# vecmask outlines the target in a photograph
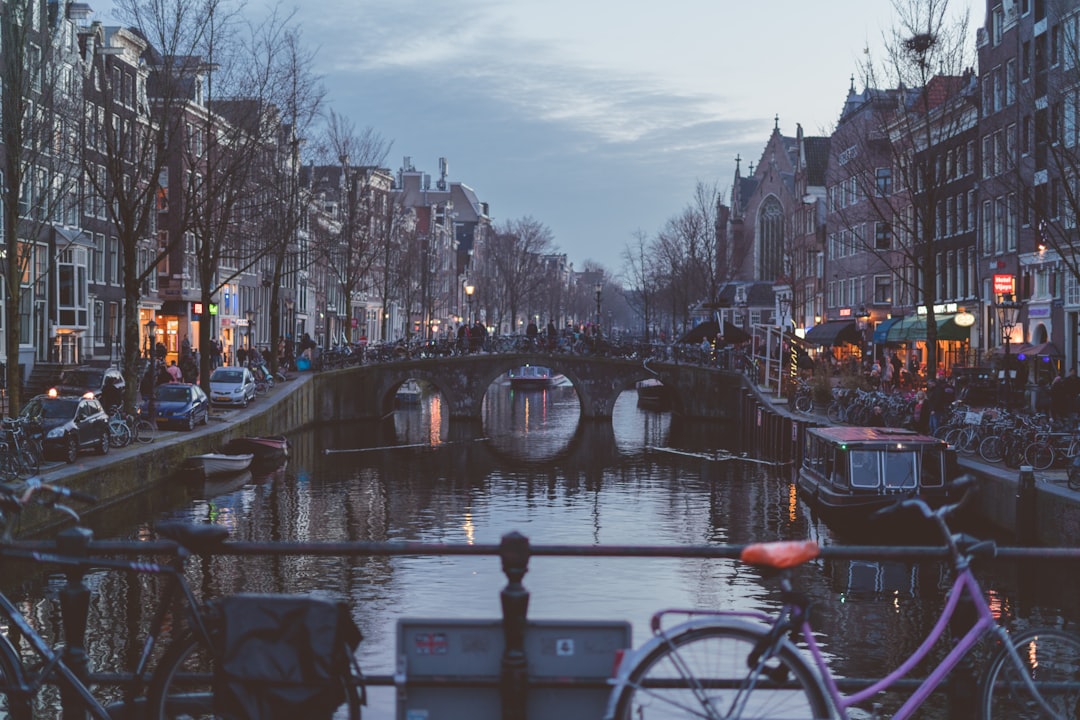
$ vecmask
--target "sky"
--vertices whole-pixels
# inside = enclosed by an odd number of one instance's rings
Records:
[[[408,156],[417,170],[438,177],[440,157],[448,159],[448,180],[468,185],[488,207],[496,225],[530,216],[551,229],[555,244],[579,270],[590,260],[618,274],[624,251],[639,233],[651,238],[692,202],[696,184],[714,185],[729,199],[736,157],[742,157],[742,173],[757,164],[778,117],[781,134],[794,136],[799,123],[807,135],[830,134],[866,48],[877,49],[893,17],[891,0],[829,0],[817,3],[793,0],[667,0],[662,3],[620,0],[310,0],[296,4],[295,20],[316,57],[315,69],[327,89],[326,106],[361,129],[371,128],[393,145],[385,163],[395,173]],[[985,5],[975,0],[951,0],[958,9],[970,8],[971,33],[983,20]],[[97,0],[95,18],[109,24],[109,2]],[[249,13],[268,5],[270,0],[249,0]]]

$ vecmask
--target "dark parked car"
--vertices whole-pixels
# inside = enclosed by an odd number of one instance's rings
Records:
[[[51,392],[31,398],[20,414],[29,419],[35,431],[40,433],[44,454],[62,457],[69,463],[74,463],[81,451],[91,449],[106,455],[110,448],[109,418],[98,400],[89,393],[82,397],[64,396]]]
[[[126,385],[123,374],[118,368],[77,367],[69,369],[62,372],[60,380],[56,388],[59,395],[76,396],[81,396],[88,392],[93,393],[95,397],[99,397],[107,379],[112,381],[122,392]]]
[[[157,386],[154,397],[154,414],[159,427],[167,425],[178,425],[191,430],[198,424],[207,424],[210,404],[205,392],[197,385],[185,383],[165,383]],[[142,409],[144,414],[149,412],[148,402],[143,400]]]

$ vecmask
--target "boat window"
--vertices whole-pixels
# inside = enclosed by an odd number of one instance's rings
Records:
[[[884,485],[887,490],[910,489],[915,488],[917,484],[917,454],[911,450],[906,452],[882,452],[884,464]]]
[[[922,453],[922,465],[921,486],[925,487],[930,486],[941,486],[944,482],[944,475],[945,465],[943,455],[941,448],[933,447],[926,447]]]
[[[877,488],[880,484],[879,451],[863,450],[853,450],[849,453],[851,472],[851,486],[861,488]]]

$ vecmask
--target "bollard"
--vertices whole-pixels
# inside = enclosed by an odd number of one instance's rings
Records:
[[[526,716],[528,672],[524,642],[529,594],[521,582],[527,571],[530,550],[528,538],[515,531],[502,536],[500,547],[501,567],[509,580],[500,595],[503,614],[504,650],[501,662],[501,700],[503,720],[525,720]]]
[[[84,684],[88,678],[88,659],[85,647],[85,635],[90,593],[84,582],[84,568],[73,567],[67,571],[67,583],[59,592],[65,643],[63,654],[65,663]],[[85,528],[72,528],[59,533],[57,541],[57,551],[62,555],[85,556],[93,533]],[[64,719],[86,717],[80,696],[64,684],[61,687],[61,701]]]
[[[1015,530],[1017,542],[1022,545],[1037,545],[1037,518],[1035,476],[1031,465],[1021,465],[1016,500],[1016,509]]]

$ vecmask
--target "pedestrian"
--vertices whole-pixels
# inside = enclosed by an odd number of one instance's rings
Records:
[[[887,427],[883,413],[883,408],[880,406],[874,406],[871,415],[866,424],[869,427]]]
[[[241,346],[236,349],[234,353],[237,365],[240,366],[244,366],[247,358],[247,352],[244,347]]]
[[[890,362],[886,362],[881,369],[881,388],[886,392],[890,392],[893,388],[893,384],[895,369],[894,365]]]
[[[183,375],[181,370],[177,365],[176,361],[172,360],[168,366],[167,371],[170,378],[169,382],[178,383],[183,382]]]

